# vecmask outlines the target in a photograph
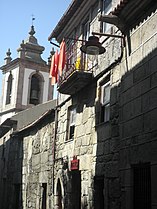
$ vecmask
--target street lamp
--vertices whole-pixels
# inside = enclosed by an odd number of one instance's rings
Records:
[[[88,40],[89,41],[84,42],[86,43],[80,47],[80,50],[84,53],[88,54],[93,55],[103,54],[106,50],[105,49],[101,44],[99,41],[99,38],[93,35],[94,36],[90,36]]]
[[[95,35],[104,36],[118,38],[124,39],[124,37],[120,35],[108,34],[104,33],[92,32],[92,36],[89,37],[88,41],[85,41],[85,44],[80,47],[80,49],[83,53],[93,55],[98,55],[102,54],[107,50],[101,45],[103,44],[99,42],[99,38]]]

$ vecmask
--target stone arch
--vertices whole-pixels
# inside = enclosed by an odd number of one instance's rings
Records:
[[[54,199],[55,197],[54,202],[54,208],[57,209],[64,209],[64,200],[63,202],[64,198],[64,194],[63,196],[64,193],[63,180],[61,176],[61,171],[59,171],[57,175],[57,177],[55,181],[54,190]]]

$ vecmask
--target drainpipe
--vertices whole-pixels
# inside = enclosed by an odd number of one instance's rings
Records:
[[[53,195],[54,193],[54,169],[55,171],[54,167],[55,163],[55,159],[56,145],[56,138],[57,134],[58,122],[58,95],[57,98],[57,102],[55,110],[55,120],[54,135],[53,150],[52,156],[53,160],[53,176],[52,174],[53,178]]]

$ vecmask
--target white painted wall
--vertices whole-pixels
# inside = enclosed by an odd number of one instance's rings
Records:
[[[14,69],[13,69],[12,73],[13,77],[12,88],[12,92],[11,103],[14,107],[15,106],[17,98],[18,83],[19,73],[19,67],[18,67]]]
[[[44,82],[43,93],[43,103],[47,101],[48,100],[48,96],[49,84],[49,73],[43,72],[41,72],[44,78]]]
[[[0,117],[0,124],[2,124],[6,119],[11,118],[14,114],[15,116],[15,112],[12,112],[5,114]]]

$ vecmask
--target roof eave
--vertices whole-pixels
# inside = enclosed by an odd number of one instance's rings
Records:
[[[82,3],[85,0],[73,0],[71,4],[69,6],[65,13],[63,15],[58,23],[48,38],[49,42],[52,38],[56,38],[59,35],[61,30],[63,30],[63,29],[66,25],[67,23],[71,18],[78,8]]]

